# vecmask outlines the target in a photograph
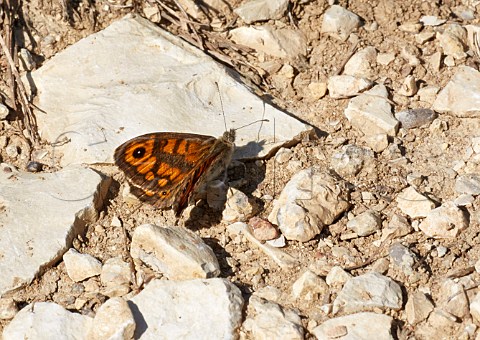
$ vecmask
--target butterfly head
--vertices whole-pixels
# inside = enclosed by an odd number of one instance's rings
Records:
[[[236,132],[234,129],[230,129],[230,130],[224,132],[222,139],[228,142],[233,143],[235,142]]]

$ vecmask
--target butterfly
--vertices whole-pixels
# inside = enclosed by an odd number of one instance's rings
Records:
[[[221,137],[217,138],[211,136],[187,133],[163,132],[149,133],[129,140],[115,149],[114,156],[115,163],[125,174],[127,180],[131,186],[131,191],[135,196],[157,208],[165,209],[172,207],[177,217],[194,200],[197,193],[202,190],[208,182],[216,178],[226,169],[232,158],[235,146],[235,130],[232,129],[224,133]]]

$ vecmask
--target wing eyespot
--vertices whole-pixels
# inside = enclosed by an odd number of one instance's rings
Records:
[[[145,156],[146,151],[145,147],[138,147],[133,151],[132,156],[137,159],[141,158]]]

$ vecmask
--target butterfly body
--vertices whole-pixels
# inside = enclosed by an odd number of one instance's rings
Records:
[[[227,167],[232,157],[234,149],[235,130],[225,131],[223,136],[217,138],[210,136],[186,133],[160,132],[147,134],[133,138],[119,146],[114,153],[115,164],[125,173],[127,179],[131,186],[131,192],[141,200],[163,209],[172,207],[178,216],[195,197],[195,194],[202,190],[206,183],[214,179]]]

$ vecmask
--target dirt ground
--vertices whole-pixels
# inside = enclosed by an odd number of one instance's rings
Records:
[[[295,69],[295,78],[282,89],[275,87],[274,74],[260,74],[246,64],[260,68],[261,61],[251,51],[235,50],[227,44],[217,44],[229,29],[244,25],[231,11],[220,15],[208,11],[210,18],[223,24],[214,26],[207,16],[196,19],[205,24],[198,32],[211,44],[210,50],[225,56],[250,84],[281,108],[296,115],[318,129],[319,136],[292,147],[294,160],[299,160],[303,169],[313,165],[328,169],[333,154],[346,144],[365,145],[360,132],[352,127],[343,114],[349,100],[336,100],[328,96],[312,101],[306,94],[306,86],[312,81],[325,82],[340,69],[352,45],[351,41],[341,42],[320,33],[323,12],[329,7],[327,0],[291,1],[290,14],[271,24],[295,26],[308,38],[308,55],[302,60],[283,60],[267,57],[281,65],[288,63]],[[397,146],[398,153],[411,160],[406,165],[389,162],[396,157],[394,151],[375,155],[375,171],[365,171],[346,179],[352,184],[351,211],[354,215],[371,208],[381,211],[385,224],[394,213],[399,213],[395,200],[396,194],[407,186],[406,175],[419,172],[426,178],[421,188],[441,203],[456,198],[451,165],[464,154],[473,137],[479,135],[479,121],[472,119],[461,119],[441,114],[440,119],[448,124],[448,130],[433,132],[426,127],[403,131],[390,143]],[[301,261],[301,265],[289,271],[282,270],[262,252],[248,243],[237,243],[225,234],[226,225],[213,221],[210,212],[200,204],[196,211],[195,231],[214,249],[222,268],[222,277],[227,277],[241,288],[246,297],[253,291],[268,285],[278,288],[288,296],[295,281],[308,267],[313,266],[327,272],[334,265],[345,267],[373,258],[388,257],[388,247],[380,250],[371,243],[381,237],[379,233],[366,237],[342,240],[340,236],[346,232],[346,214],[311,241],[304,243],[290,241],[284,250]],[[395,112],[410,108],[426,107],[417,97],[395,96],[406,75],[413,74],[422,84],[443,87],[456,69],[443,66],[433,71],[425,60],[440,48],[434,40],[421,45],[416,42],[413,34],[399,30],[400,24],[418,21],[423,15],[433,15],[466,25],[451,10],[469,1],[433,1],[358,0],[337,2],[358,15],[364,20],[364,27],[357,31],[358,47],[373,46],[381,53],[393,52],[396,57],[388,66],[375,65],[373,81],[387,85],[390,91]],[[142,14],[144,6],[156,6],[156,1],[124,0],[95,1],[91,0],[31,0],[20,2],[12,25],[17,48],[26,48],[33,54],[37,67],[63,49],[131,12]],[[399,240],[421,259],[415,275],[407,276],[391,266],[386,274],[404,286],[408,294],[420,288],[429,288],[434,302],[438,298],[440,281],[454,270],[471,267],[480,258],[478,197],[470,209],[470,227],[454,240],[432,240],[416,230]],[[124,203],[121,194],[123,176],[114,171],[114,181],[106,204],[97,222],[88,226],[86,234],[76,239],[73,246],[81,252],[90,254],[103,261],[119,255],[129,262],[129,245],[133,229],[143,223],[171,223],[173,215],[144,205],[137,209]],[[27,287],[15,293],[14,298],[22,306],[34,301],[53,301],[73,310],[75,300],[83,291],[67,277],[64,264],[60,262]],[[258,216],[267,217],[272,207],[269,201],[262,202],[257,198],[263,195],[277,196],[294,173],[286,167],[278,167],[273,171],[273,159],[247,162],[244,177],[258,186],[239,188],[259,203]],[[319,324],[327,318],[319,309],[320,303],[290,300],[286,296],[282,305],[299,310],[306,327],[309,321],[314,320]],[[3,54],[0,60],[0,88],[4,103],[12,107],[11,80]],[[0,136],[22,135],[22,114],[11,114],[0,126]],[[421,63],[413,68],[401,56],[401,49],[407,45],[418,47]],[[399,336],[408,338],[416,333],[406,322],[405,310],[389,313],[399,321]],[[164,18],[158,25],[176,34],[192,39],[193,33]],[[79,312],[92,315],[106,298],[99,294],[83,306]],[[344,248],[349,257],[336,257],[323,246],[325,242]],[[1,159],[25,169],[25,162],[9,158],[4,149],[0,151]],[[441,245],[449,249],[442,258],[432,255],[432,250]],[[470,55],[462,62],[477,69],[479,60]],[[114,215],[120,219],[124,228],[112,227],[111,222]],[[370,192],[374,199],[366,204],[361,198],[363,192]],[[354,276],[368,271],[368,267],[350,271]],[[459,327],[446,337],[454,338],[463,325],[459,321]],[[2,0],[4,25],[7,0]],[[231,8],[235,8],[241,1],[230,1]],[[373,21],[378,24],[378,29],[369,29]],[[175,10],[175,3],[163,2]],[[9,322],[1,321],[0,331]],[[44,141],[37,148],[48,148]],[[144,268],[153,278],[157,274]]]

